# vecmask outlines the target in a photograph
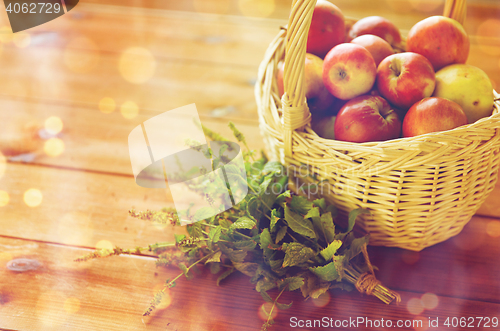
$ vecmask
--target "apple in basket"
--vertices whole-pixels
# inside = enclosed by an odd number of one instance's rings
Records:
[[[369,34],[375,35],[387,41],[392,47],[396,47],[400,45],[401,41],[401,35],[399,30],[395,24],[383,17],[377,16],[370,16],[361,19],[354,23],[349,31],[348,35],[351,40],[357,37],[362,35]]]
[[[392,107],[384,98],[378,96],[368,95],[363,95],[352,99],[345,104],[339,112],[335,121],[334,132],[336,140],[363,143],[361,142],[381,141],[399,138],[401,131],[401,121]]]
[[[308,34],[306,51],[322,58],[327,54],[329,50],[338,44],[344,42],[345,36],[345,20],[344,16],[339,8],[327,0],[318,0],[314,9],[310,28]]]
[[[410,29],[407,39],[407,51],[418,53],[426,57],[432,64],[435,71],[440,69],[447,65],[457,63],[465,63],[468,57],[470,45],[469,39],[465,30],[461,24],[455,20],[444,16],[431,16],[417,23]]]
[[[329,51],[324,60],[323,67],[323,81],[328,91],[336,97],[343,100],[347,100],[366,93],[370,91],[374,84],[376,76],[376,68],[375,61],[367,49],[360,45],[349,43],[343,43],[336,46]]]
[[[436,97],[428,97],[430,98],[425,98],[414,104],[408,111],[404,119],[402,127],[403,135],[405,137],[411,137],[427,133],[450,130],[468,123],[467,117],[460,105],[448,99]]]
[[[414,103],[426,97],[430,97],[434,91],[435,85],[435,73],[431,64],[425,57],[416,53],[406,52],[391,55],[385,58],[378,67],[377,72],[377,87],[380,94],[396,107],[406,110],[410,108]]]
[[[436,73],[436,87],[433,95],[437,97],[441,97],[449,99],[459,104],[467,116],[469,123],[472,123],[481,118],[490,116],[493,110],[494,98],[492,83],[486,73],[481,69],[471,65],[461,64],[453,64],[443,68]]]
[[[328,109],[335,103],[336,99],[327,89],[323,83],[322,74],[323,60],[320,58],[312,54],[306,53],[305,62],[304,75],[305,93],[309,109],[313,114],[325,112]],[[281,97],[284,92],[283,78],[284,72],[284,63],[280,62],[278,69],[277,80],[279,93]]]
[[[377,67],[383,59],[390,55],[395,53],[393,49],[389,43],[383,39],[379,37],[374,35],[366,34],[367,35],[362,35],[353,39],[351,42],[362,46],[366,48],[370,52],[374,59]]]

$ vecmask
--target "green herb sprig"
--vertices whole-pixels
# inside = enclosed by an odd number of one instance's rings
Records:
[[[100,250],[78,259],[79,261],[122,254],[136,254],[146,250],[158,254],[157,266],[176,266],[182,271],[178,276],[165,282],[164,288],[159,291],[152,300],[144,315],[150,315],[161,301],[167,289],[175,286],[178,279],[183,276],[190,279],[195,266],[202,263],[208,266],[213,274],[219,274],[217,285],[237,270],[250,277],[250,281],[266,302],[272,303],[272,308],[264,313],[269,317],[261,329],[265,330],[273,324],[272,313],[274,309],[289,309],[293,303],[284,304],[277,301],[284,291],[300,291],[305,298],[317,298],[330,289],[339,288],[346,290],[356,289],[375,296],[384,302],[400,301],[399,295],[385,287],[376,279],[366,249],[370,236],[356,238],[352,232],[357,216],[368,211],[360,209],[353,210],[348,217],[348,228],[341,232],[335,225],[336,208],[322,199],[309,200],[287,189],[288,178],[285,167],[279,162],[269,161],[263,156],[257,160],[253,160],[254,152],[243,153],[247,178],[248,194],[240,203],[225,212],[187,226],[187,235],[175,235],[175,243],[157,243],[148,247],[125,250],[117,247],[113,250]],[[179,224],[179,220],[172,209],[165,209],[157,212],[151,211],[142,212],[130,211],[131,216],[154,222]],[[246,145],[244,135],[230,122],[230,127],[238,141]],[[221,140],[228,140],[205,128],[209,136]],[[274,300],[268,291],[275,289],[280,292]],[[237,172],[232,174],[229,168],[229,176],[238,176]]]

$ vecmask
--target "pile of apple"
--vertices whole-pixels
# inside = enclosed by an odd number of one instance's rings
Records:
[[[465,64],[469,53],[469,39],[462,25],[453,19],[442,16],[433,16],[420,21],[411,28],[407,37],[406,52],[395,52],[402,49],[400,32],[392,22],[379,16],[366,17],[352,24],[348,24],[339,8],[326,0],[318,0],[313,13],[311,25],[308,35],[305,68],[305,85],[307,102],[312,115],[312,127],[321,137],[353,142],[381,141],[452,129],[492,115],[494,101],[493,88],[488,76],[479,68]],[[283,64],[281,63],[278,72],[279,95],[283,94]]]

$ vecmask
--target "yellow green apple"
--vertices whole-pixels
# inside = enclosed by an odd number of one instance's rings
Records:
[[[446,98],[455,102],[461,106],[465,113],[469,122],[472,123],[481,118],[490,116],[492,114],[494,101],[493,88],[490,79],[484,71],[472,65],[460,64],[453,64],[443,68],[436,73],[436,86],[433,96],[437,97]]]

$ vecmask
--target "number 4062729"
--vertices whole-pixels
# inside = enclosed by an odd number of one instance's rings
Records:
[[[444,326],[449,327],[458,328],[456,327],[469,328],[473,328],[480,327],[487,328],[491,327],[496,328],[499,324],[499,319],[496,317],[491,318],[489,317],[462,317],[458,318],[453,316],[452,318],[448,317],[443,324]]]
[[[9,13],[15,12],[14,13],[36,14],[40,14],[42,13],[46,14],[55,13],[59,13],[62,9],[59,3],[52,4],[52,3],[10,3],[5,10]]]

